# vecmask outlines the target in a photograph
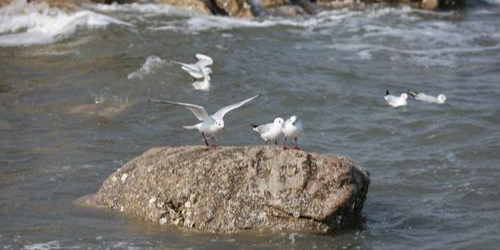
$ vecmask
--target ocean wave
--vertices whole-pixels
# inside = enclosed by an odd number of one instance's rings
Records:
[[[16,0],[9,5],[0,9],[0,46],[8,47],[11,46],[25,46],[50,43],[63,39],[77,31],[79,27],[93,28],[104,27],[108,25],[113,24],[128,26],[132,26],[131,24],[100,14],[87,10],[83,10],[72,13],[67,13],[55,8],[51,8],[45,3],[29,3],[25,0]]]
[[[91,9],[102,12],[114,12],[137,13],[146,14],[151,16],[156,15],[177,15],[186,16],[194,14],[187,11],[170,5],[157,3],[140,3],[122,4],[115,3],[111,4],[102,4],[90,5]]]
[[[354,10],[350,8],[346,8],[324,11],[314,16],[269,17],[262,17],[250,19],[241,19],[219,16],[193,15],[186,19],[180,20],[171,20],[164,22],[160,22],[160,26],[156,25],[147,28],[151,30],[168,31],[174,31],[188,33],[195,33],[213,30],[230,30],[244,28],[265,28],[279,26],[294,28],[300,28],[320,32],[324,30],[331,31],[332,27],[343,26],[345,25],[353,29],[367,25],[375,20],[382,19],[386,17],[395,17],[410,21],[418,21],[422,15],[439,18],[450,17],[454,13],[442,13],[422,10],[418,10],[408,7],[374,7],[363,10]],[[138,9],[137,11],[141,12],[146,10],[150,13],[161,12],[154,10],[153,5],[149,11],[149,7],[142,10]]]

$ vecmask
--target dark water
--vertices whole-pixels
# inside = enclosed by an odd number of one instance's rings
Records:
[[[77,18],[78,28],[72,27],[62,14],[39,7],[15,12],[0,11],[0,121],[0,249],[464,249],[497,249],[500,242],[500,8],[493,6],[476,6],[460,12],[429,12],[400,7],[345,8],[322,13],[315,17],[271,18],[244,20],[196,16],[163,6],[147,5],[104,8],[92,6],[84,18]],[[300,142],[305,150],[346,155],[371,171],[372,181],[361,224],[332,234],[250,232],[230,236],[198,233],[188,230],[146,224],[123,215],[73,206],[72,199],[97,191],[106,177],[122,164],[154,146],[197,144],[202,142],[198,134],[180,127],[196,123],[195,117],[183,108],[152,105],[147,99],[159,98],[201,104],[211,112],[222,106],[258,94],[262,95],[257,101],[226,116],[226,132],[218,138],[221,145],[253,145],[262,143],[247,124],[268,122],[277,116],[297,115],[304,120],[306,130]],[[195,91],[189,83],[190,78],[169,60],[192,61],[193,53],[206,53],[214,58],[212,89],[208,92]],[[408,106],[396,109],[387,106],[383,98],[386,87],[396,94],[411,88],[433,95],[444,93],[448,98],[447,104],[439,105],[410,101]],[[35,23],[21,24],[38,12]],[[59,32],[52,34],[41,32],[48,27]],[[114,18],[111,22],[95,12]],[[10,40],[21,46],[7,46]],[[91,20],[102,20],[104,27]],[[54,29],[63,24],[62,31]]]

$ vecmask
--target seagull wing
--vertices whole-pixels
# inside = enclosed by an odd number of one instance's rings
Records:
[[[154,103],[169,104],[174,105],[183,106],[190,110],[198,119],[198,120],[203,121],[209,118],[207,111],[201,106],[196,105],[187,103],[176,102],[160,100],[152,100],[150,101]]]
[[[263,134],[271,130],[271,125],[272,127],[273,123],[269,123],[261,125],[260,125],[253,129],[256,130],[259,134]]]
[[[211,57],[201,54],[196,54],[195,56],[197,60],[199,61],[195,64],[201,68],[204,68],[213,64],[213,59]]]
[[[199,79],[204,78],[204,73],[198,66],[190,64],[180,64],[182,65],[181,69],[185,71],[191,75],[193,77]]]
[[[438,101],[437,97],[424,94],[425,93],[419,93],[415,98],[415,99],[426,102],[433,103],[437,103]]]
[[[260,95],[256,95],[252,97],[237,103],[224,107],[220,109],[214,114],[211,116],[214,117],[215,119],[219,119],[222,120],[225,114],[233,110],[238,108],[247,103],[258,97]]]

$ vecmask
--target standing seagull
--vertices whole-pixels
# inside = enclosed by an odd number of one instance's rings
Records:
[[[270,140],[275,141],[275,144],[277,147],[278,143],[277,141],[282,134],[282,130],[284,122],[283,118],[279,117],[275,118],[273,123],[269,123],[261,125],[252,125],[254,131],[258,132],[263,140],[267,145],[267,141]]]
[[[295,149],[298,149],[298,144],[297,142],[299,134],[303,131],[303,125],[302,121],[297,118],[298,117],[294,115],[285,121],[284,126],[282,130],[282,132],[285,136],[284,143],[284,149],[287,149],[287,144],[286,144],[288,136],[289,137],[291,137],[295,139]]]
[[[224,129],[224,123],[223,119],[224,115],[233,110],[238,108],[247,103],[258,97],[260,95],[255,95],[255,96],[234,104],[221,108],[215,113],[209,116],[206,110],[201,106],[187,103],[173,102],[171,101],[153,100],[150,101],[156,103],[169,104],[183,106],[190,110],[201,122],[197,124],[190,126],[183,126],[183,128],[191,130],[196,129],[201,133],[205,142],[206,146],[209,146],[208,142],[205,135],[210,135],[213,143],[212,147],[216,147],[214,135],[220,132]]]
[[[390,96],[389,90],[386,90],[386,94],[385,97],[384,97],[388,104],[393,107],[397,107],[406,106],[407,104],[408,95],[407,93],[403,93],[398,97],[391,95]]]
[[[196,63],[190,64],[174,61],[173,62],[181,65],[181,69],[187,72],[187,73],[192,76],[194,81],[205,79],[207,74],[208,75],[212,73],[212,72],[210,68],[208,66],[212,65],[214,61],[213,60],[212,58],[206,55],[202,54],[196,54],[195,57],[198,61]]]
[[[445,95],[443,94],[439,94],[437,97],[424,94],[425,93],[419,93],[415,91],[409,90],[408,89],[408,94],[416,99],[424,102],[441,104],[445,103],[447,99]]]

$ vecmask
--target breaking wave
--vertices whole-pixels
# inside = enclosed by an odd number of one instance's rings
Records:
[[[55,8],[51,8],[45,3],[29,3],[25,0],[17,0],[8,5],[0,9],[0,46],[8,47],[9,46],[25,46],[50,43],[63,39],[76,32],[80,27],[93,28],[103,27],[112,24],[128,26],[132,26],[131,24],[100,14],[87,10],[83,10],[71,13],[67,13]]]
[[[148,57],[147,57],[143,65],[137,70],[129,74],[127,78],[130,80],[135,79],[143,79],[144,77],[145,76],[150,74],[154,72],[155,69],[160,67],[166,63],[166,60],[164,60],[157,56],[153,55]]]

